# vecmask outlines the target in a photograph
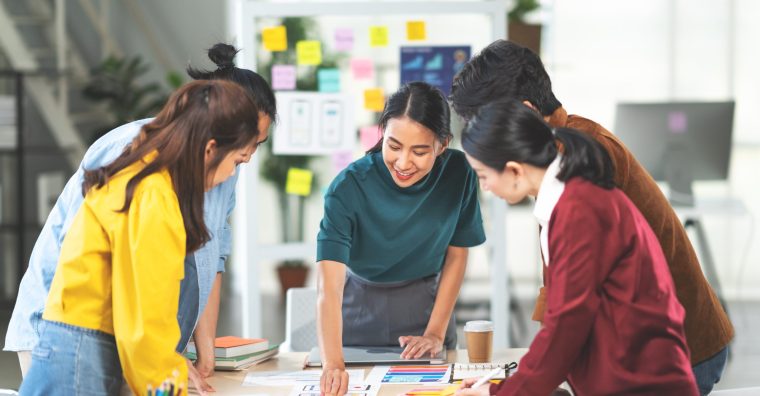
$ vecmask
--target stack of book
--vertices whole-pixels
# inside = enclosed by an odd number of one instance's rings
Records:
[[[277,354],[279,345],[270,345],[266,339],[248,339],[230,336],[216,338],[214,345],[215,365],[215,370],[242,370],[252,365],[260,363],[269,359]],[[194,343],[189,342],[186,355],[189,359],[194,360],[197,355],[196,349]]]

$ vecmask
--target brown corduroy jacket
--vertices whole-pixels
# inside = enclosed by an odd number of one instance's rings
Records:
[[[569,115],[561,106],[549,117],[549,124],[554,127],[569,127],[585,133],[605,147],[614,165],[616,186],[621,189],[642,213],[658,238],[666,258],[676,289],[678,299],[685,309],[685,331],[692,365],[711,357],[728,345],[734,335],[734,329],[719,301],[704,276],[697,257],[683,226],[670,204],[653,179],[617,137],[600,125],[592,121],[576,115]],[[533,316],[533,320],[541,320],[545,309],[545,293],[542,287],[537,301]]]

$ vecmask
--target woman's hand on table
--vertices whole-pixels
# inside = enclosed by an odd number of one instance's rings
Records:
[[[443,348],[443,340],[438,337],[430,335],[424,335],[422,336],[403,336],[399,337],[399,343],[401,347],[406,348],[401,352],[401,357],[405,359],[418,359],[427,354],[431,357],[436,356]]]
[[[321,396],[342,396],[347,393],[349,378],[344,365],[328,365],[323,366],[323,371],[320,380],[320,390]]]

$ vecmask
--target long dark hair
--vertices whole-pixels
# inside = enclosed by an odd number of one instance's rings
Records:
[[[551,115],[561,104],[554,95],[550,78],[539,56],[529,49],[507,40],[497,40],[489,45],[469,61],[455,77],[452,84],[450,97],[454,110],[465,119],[470,119],[482,105],[504,99],[525,100],[529,101],[545,116]]]
[[[235,66],[234,59],[239,50],[231,45],[223,43],[217,43],[207,50],[208,57],[217,66],[217,70],[203,70],[188,66],[186,70],[187,74],[192,78],[196,80],[213,80],[217,79],[233,81],[245,88],[252,97],[259,110],[263,112],[269,116],[272,122],[276,122],[277,114],[275,95],[270,86],[263,77],[253,71],[246,69],[242,69]]]
[[[119,212],[125,212],[129,209],[136,186],[144,178],[165,168],[170,173],[183,218],[187,239],[187,251],[191,253],[211,239],[203,218],[204,191],[208,174],[214,170],[229,152],[252,144],[258,136],[259,110],[245,90],[235,83],[224,81],[196,81],[187,84],[176,91],[153,121],[145,125],[137,136],[121,155],[107,166],[85,171],[82,188],[84,194],[92,188],[102,188],[113,175],[157,150],[157,156],[127,182],[124,203]],[[216,140],[216,154],[209,164],[205,164],[205,148],[211,139]]]
[[[406,117],[420,124],[434,133],[440,142],[444,143],[453,136],[450,130],[450,110],[444,94],[437,88],[423,82],[412,82],[402,86],[399,90],[390,96],[386,102],[383,112],[378,123],[380,131],[384,131],[391,119]],[[375,146],[368,150],[367,154],[382,151],[383,138],[381,136]]]
[[[534,111],[517,100],[507,100],[489,104],[481,108],[473,119],[468,122],[462,137],[462,145],[466,153],[492,169],[502,172],[507,162],[512,161],[529,164],[541,168],[546,168],[554,161],[559,152],[557,140],[564,148],[557,179],[564,181],[576,176],[580,176],[601,187],[609,189],[614,187],[612,162],[606,150],[596,141],[582,133],[570,128],[561,128],[553,129],[541,119]]]

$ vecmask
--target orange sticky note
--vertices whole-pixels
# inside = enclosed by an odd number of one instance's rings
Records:
[[[278,27],[265,28],[262,33],[262,39],[265,49],[274,52],[283,51],[287,50],[287,34],[285,26],[276,26]]]
[[[388,45],[388,28],[385,26],[371,26],[369,31],[370,39],[370,46],[375,47],[384,47]]]
[[[371,89],[364,90],[364,106],[367,110],[379,112],[383,111],[385,101],[383,89],[379,88],[375,88]]]
[[[410,41],[420,41],[426,39],[426,25],[424,21],[407,21],[407,39]]]
[[[298,41],[296,45],[297,59],[297,63],[300,65],[313,65],[315,66],[321,64],[322,60],[321,42],[313,40],[305,40],[301,41]]]

